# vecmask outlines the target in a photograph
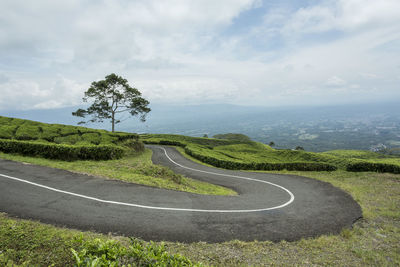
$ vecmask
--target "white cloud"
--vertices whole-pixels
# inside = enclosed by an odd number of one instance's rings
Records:
[[[399,9],[400,11],[400,2],[396,0],[374,1],[376,0],[341,0],[337,1],[323,1],[318,5],[302,8],[295,12],[285,24],[282,30],[288,34],[311,33],[325,32],[332,30],[353,31],[368,27],[368,29],[380,27],[400,22]]]
[[[86,84],[78,84],[73,81],[66,79],[63,77],[59,76],[55,82],[49,86],[45,86],[35,82],[23,80],[15,80],[11,79],[4,83],[0,84],[0,107],[3,109],[22,109],[26,110],[33,109],[47,109],[58,108],[77,105],[81,103],[84,90],[89,86]]]
[[[328,86],[335,87],[342,86],[346,85],[346,81],[341,78],[336,76],[334,76],[330,77],[326,82],[327,87]]]
[[[400,94],[397,86],[399,74],[398,61],[400,50],[395,48],[400,39],[400,2],[395,0],[378,1],[364,0],[317,1],[314,5],[296,9],[280,5],[276,8],[267,10],[260,23],[248,25],[248,30],[236,31],[235,27],[244,11],[249,11],[260,6],[260,1],[245,0],[197,1],[176,0],[164,1],[148,0],[126,1],[62,1],[40,0],[32,2],[12,0],[0,2],[0,8],[3,12],[0,24],[0,108],[43,108],[60,107],[79,104],[85,90],[92,81],[104,78],[109,73],[114,72],[128,79],[131,84],[139,88],[150,101],[203,103],[212,101],[245,104],[269,105],[327,103],[339,102],[369,88],[380,90],[382,98],[388,99]],[[374,99],[373,93],[364,97]],[[243,23],[255,23],[250,20]]]

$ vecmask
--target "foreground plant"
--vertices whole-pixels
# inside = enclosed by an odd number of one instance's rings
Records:
[[[99,239],[95,239],[85,244],[84,248],[78,252],[71,248],[72,253],[75,259],[75,262],[78,267],[85,266],[147,266],[201,266],[198,264],[194,264],[188,259],[179,254],[171,255],[167,252],[163,243],[157,245],[152,242],[146,245],[141,241],[132,237],[130,240],[130,245],[126,247],[114,240],[103,241]]]

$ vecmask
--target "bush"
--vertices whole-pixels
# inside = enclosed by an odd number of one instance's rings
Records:
[[[147,245],[137,239],[131,238],[131,241],[128,247],[122,246],[119,242],[112,240],[103,241],[99,239],[95,239],[92,241],[85,242],[83,249],[79,251],[71,250],[75,260],[76,266],[196,266],[188,259],[178,254],[173,255],[169,255],[164,245],[165,244],[157,245],[151,242]]]
[[[81,137],[83,141],[86,141],[96,145],[99,145],[101,142],[101,137],[99,133],[84,133]]]
[[[62,127],[60,129],[60,135],[63,136],[74,135],[79,134],[78,129],[77,127],[72,126],[62,125]]]
[[[106,131],[106,133],[101,133],[100,139],[101,137],[101,143],[104,144],[116,144],[117,140],[118,142],[118,137],[113,136],[109,135]]]
[[[0,116],[0,125],[7,125],[11,124],[12,118]]]
[[[12,139],[14,135],[15,131],[17,127],[18,126],[13,126],[3,125],[5,126],[0,126],[0,138],[8,139]]]
[[[68,144],[73,145],[77,143],[82,141],[82,139],[80,135],[78,134],[72,134],[74,135],[69,135],[61,137],[58,137],[54,138],[54,142],[58,144]]]
[[[53,142],[55,138],[59,136],[60,128],[55,126],[50,126],[51,125],[47,126],[43,126],[41,127],[42,131],[40,135],[40,138],[46,140],[50,142]]]
[[[156,141],[152,140],[143,140],[143,143],[148,144],[166,145],[176,146],[185,147],[186,145],[182,143],[177,141],[161,140]]]
[[[38,126],[23,124],[17,129],[17,130],[15,134],[15,138],[19,140],[32,140],[39,139],[40,131]]]
[[[117,159],[122,157],[124,153],[124,149],[118,146],[100,145],[82,146],[63,145],[48,143],[43,143],[26,141],[6,140],[0,140],[0,151],[7,153],[16,153],[24,155],[33,156],[70,161],[75,160],[104,160]]]
[[[382,173],[387,172],[389,173],[400,174],[400,166],[398,165],[382,163],[362,162],[356,162],[358,163],[353,163],[349,164],[346,166],[346,170],[352,172],[378,172]]]
[[[189,155],[203,162],[217,167],[234,170],[260,170],[277,171],[285,169],[289,171],[333,171],[337,170],[337,167],[333,165],[323,163],[301,162],[279,163],[266,163],[268,162],[260,163],[246,163],[233,161],[223,160],[218,159],[213,157],[207,156],[197,153],[188,146],[185,147],[185,152]]]
[[[128,139],[122,144],[125,146],[135,151],[136,152],[143,152],[145,149],[144,144],[142,142],[135,139]]]
[[[126,140],[131,139],[139,140],[139,135],[137,134],[126,133],[120,132],[116,132],[112,133],[109,133],[110,136],[118,139],[118,141],[122,141],[121,142]]]
[[[248,142],[252,140],[247,136],[243,134],[235,133],[228,133],[226,134],[218,134],[213,136],[213,138],[219,139],[234,140],[245,142]]]

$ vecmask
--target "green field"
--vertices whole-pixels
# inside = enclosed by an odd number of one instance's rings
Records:
[[[288,164],[297,164],[300,166],[311,166],[309,170],[313,170],[311,164],[323,164],[327,166],[332,166],[340,170],[346,170],[349,165],[361,163],[372,163],[383,167],[388,166],[393,167],[387,171],[383,170],[382,172],[387,172],[400,173],[400,157],[392,156],[368,151],[346,150],[337,150],[319,153],[299,150],[292,150],[274,149],[264,144],[252,141],[232,140],[228,140],[209,138],[201,138],[176,135],[158,134],[148,134],[144,135],[140,135],[140,139],[146,143],[173,145],[184,147],[187,154],[203,162],[217,167],[230,168],[229,164],[231,164],[233,169],[258,169],[262,170],[262,163],[268,163],[274,166],[280,164],[284,167]],[[272,169],[263,169],[266,170],[274,170]],[[256,167],[261,166],[261,168]],[[370,170],[375,171],[375,169]]]

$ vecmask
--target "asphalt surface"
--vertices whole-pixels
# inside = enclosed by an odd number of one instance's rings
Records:
[[[232,171],[212,168],[195,163],[185,158],[172,147],[149,146],[153,151],[153,162],[170,168],[186,176],[231,188],[238,192],[239,196],[210,196],[160,189],[113,180],[72,173],[67,171],[4,160],[0,160],[0,211],[15,217],[38,220],[42,222],[83,230],[92,230],[98,232],[119,234],[141,238],[145,240],[193,242],[198,241],[219,242],[237,239],[246,241],[261,240],[279,241],[284,239],[289,241],[331,233],[339,233],[343,227],[349,227],[362,215],[361,208],[350,195],[328,183],[298,176]]]

